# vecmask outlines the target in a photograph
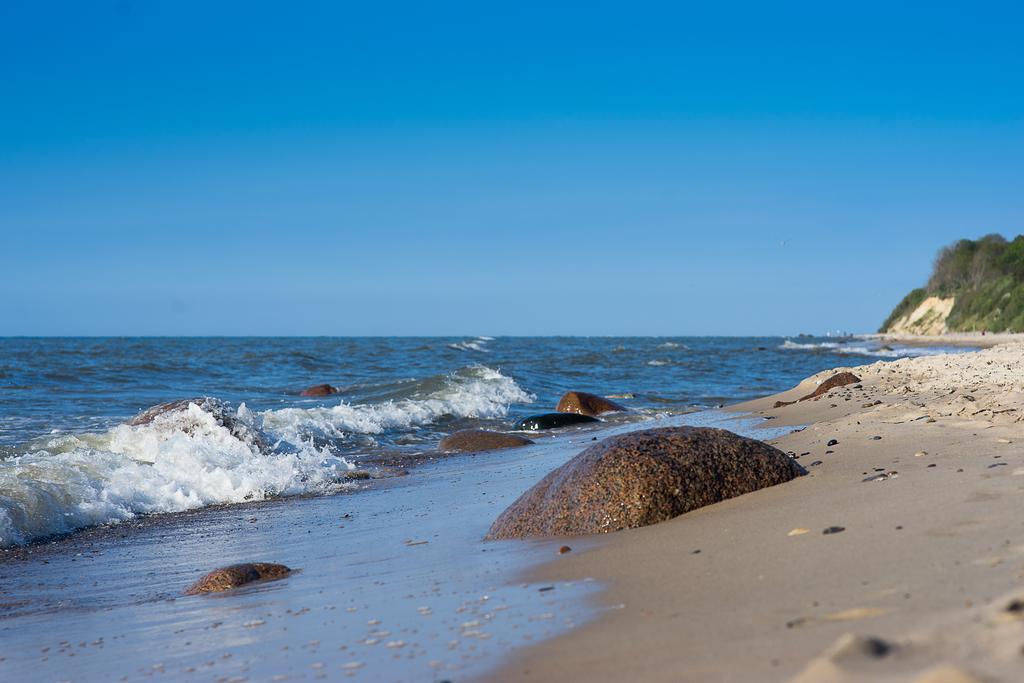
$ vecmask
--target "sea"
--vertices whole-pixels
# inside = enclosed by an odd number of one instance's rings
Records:
[[[594,577],[548,584],[531,572],[566,552],[583,553],[600,538],[485,541],[489,524],[528,487],[598,439],[647,426],[714,425],[768,441],[789,429],[717,408],[780,391],[821,370],[962,349],[885,345],[871,338],[763,337],[473,337],[439,338],[0,338],[0,680],[67,681],[215,680],[220,681],[484,681],[531,644],[558,636],[623,605],[607,604]],[[593,423],[533,434],[532,446],[478,454],[444,454],[438,440],[462,428],[509,431],[520,418],[551,411],[567,389],[606,395],[629,409]],[[186,597],[183,589],[207,571],[229,563],[280,562],[295,570],[288,578],[218,594]],[[196,398],[190,407],[132,426],[132,418],[153,405]],[[339,389],[331,396],[302,398],[302,389],[326,382]],[[200,408],[215,400],[232,425]]]
[[[581,390],[612,397],[631,411],[612,421],[640,421],[730,404],[787,389],[805,377],[826,368],[954,350],[940,347],[889,346],[865,339],[745,337],[477,337],[439,338],[0,338],[0,547],[23,544],[93,526],[145,515],[297,495],[324,495],[372,486],[358,483],[352,472],[379,474],[408,469],[436,452],[437,442],[447,434],[467,427],[506,431],[521,417],[553,410],[563,391]],[[125,422],[154,404],[193,397],[210,397],[224,401],[237,418],[263,435],[270,448],[260,451],[202,415],[133,427]],[[321,398],[299,397],[304,387],[329,382],[339,393]]]

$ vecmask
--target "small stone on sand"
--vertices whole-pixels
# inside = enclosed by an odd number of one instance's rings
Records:
[[[809,533],[810,529],[804,528],[799,527],[795,528],[788,532],[787,536],[796,536],[805,534]]]

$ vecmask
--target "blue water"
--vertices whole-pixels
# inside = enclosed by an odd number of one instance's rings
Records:
[[[435,453],[438,439],[458,429],[474,427],[502,430],[528,414],[551,411],[562,393],[572,388],[615,397],[631,411],[611,421],[637,421],[745,400],[789,388],[806,376],[827,368],[948,350],[881,347],[876,341],[799,338],[168,338],[0,339],[0,546],[23,543],[137,515],[303,494],[328,494],[369,485],[353,483],[352,472],[407,465]],[[242,422],[264,435],[269,449],[258,451],[200,413],[136,427],[123,424],[138,412],[159,402],[206,395],[225,401]],[[341,390],[325,398],[300,398],[303,387],[326,382]]]

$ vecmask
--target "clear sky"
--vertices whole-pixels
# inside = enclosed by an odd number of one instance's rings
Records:
[[[960,237],[1024,232],[1024,16],[1021,3],[523,2],[114,2],[4,2],[0,12],[0,334],[788,334],[831,330],[872,331],[910,288],[924,283],[937,248]]]

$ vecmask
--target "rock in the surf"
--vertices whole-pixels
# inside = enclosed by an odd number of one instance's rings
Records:
[[[849,372],[840,372],[821,383],[812,393],[807,395],[799,400],[804,401],[816,398],[823,395],[836,388],[861,382],[860,378]]]
[[[719,429],[687,427],[672,427],[637,431],[609,438],[587,449],[548,475],[525,493],[498,517],[487,536],[493,539],[576,535],[608,532],[654,524],[704,506],[790,480],[807,472],[784,453],[766,444]]]
[[[475,452],[527,446],[535,442],[522,436],[502,433],[486,430],[469,429],[456,432],[442,439],[439,445],[439,450],[451,452]]]
[[[569,391],[562,396],[556,407],[557,412],[575,413],[594,417],[604,413],[626,411],[625,407],[607,399],[587,392]]]
[[[600,422],[597,418],[581,414],[556,412],[527,417],[515,424],[514,429],[520,431],[538,431],[559,428],[578,424]]]
[[[329,396],[338,393],[338,389],[329,384],[318,384],[304,389],[300,394],[301,397],[320,397]]]
[[[280,579],[290,574],[292,570],[285,565],[270,563],[243,563],[220,568],[210,572],[188,587],[185,591],[185,595],[194,595],[203,593],[224,591],[254,582]]]
[[[270,448],[263,436],[256,430],[239,419],[224,402],[212,397],[194,397],[155,405],[140,413],[127,423],[132,426],[138,426],[167,421],[171,425],[188,434],[192,434],[197,425],[185,419],[174,422],[175,417],[185,418],[193,405],[213,418],[216,423],[230,432],[233,436],[252,448],[261,452],[268,452]]]

